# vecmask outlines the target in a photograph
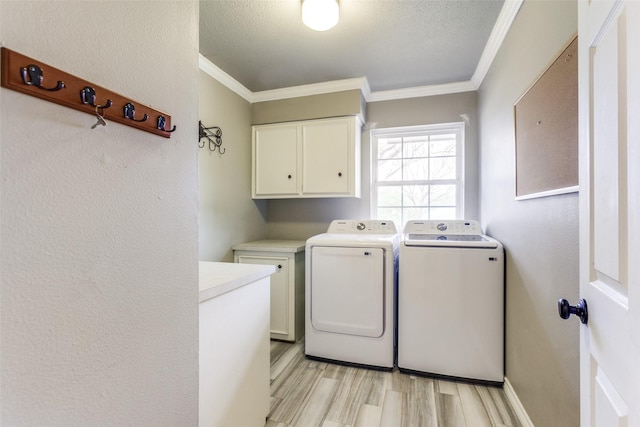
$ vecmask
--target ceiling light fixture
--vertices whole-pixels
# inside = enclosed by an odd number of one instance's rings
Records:
[[[339,19],[339,13],[338,0],[302,0],[302,20],[305,25],[314,30],[319,31],[325,31],[335,26]]]

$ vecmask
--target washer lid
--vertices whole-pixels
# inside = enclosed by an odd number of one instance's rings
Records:
[[[485,248],[498,248],[498,242],[488,236],[480,235],[459,235],[451,234],[447,235],[429,234],[406,234],[404,240],[405,246],[418,246],[441,247],[462,247]]]
[[[447,235],[451,234],[466,235],[482,235],[483,233],[481,226],[477,221],[473,220],[411,220],[406,222],[404,229],[404,234],[430,234]]]
[[[492,248],[496,248],[499,244],[496,240],[484,235],[478,222],[471,220],[413,220],[406,223],[404,229],[404,242],[405,246],[457,247]]]

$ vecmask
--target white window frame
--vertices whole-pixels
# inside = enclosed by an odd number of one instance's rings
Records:
[[[409,183],[417,184],[454,184],[457,186],[456,197],[456,219],[464,219],[465,180],[464,168],[465,170],[465,157],[464,153],[465,139],[465,122],[452,122],[439,124],[375,129],[370,131],[371,151],[370,213],[371,219],[389,219],[387,218],[377,218],[377,210],[378,206],[377,201],[378,187],[381,185],[401,185]],[[427,134],[432,135],[440,133],[454,133],[458,134],[456,148],[456,178],[449,180],[400,181],[384,182],[378,182],[377,178],[378,174],[378,138],[418,136]],[[396,224],[400,232],[405,224]]]

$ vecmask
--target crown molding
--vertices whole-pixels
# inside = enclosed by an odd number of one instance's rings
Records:
[[[370,92],[369,84],[365,76],[364,77],[354,78],[304,85],[290,87],[263,91],[253,93],[253,102],[260,102],[277,100],[316,95],[357,89],[363,92]]]
[[[471,80],[477,88],[479,88],[496,56],[498,51],[502,44],[522,5],[524,0],[505,0],[503,7],[493,28]]]
[[[462,82],[447,83],[445,84],[424,86],[393,90],[371,92],[370,96],[367,98],[367,102],[375,102],[411,98],[432,96],[437,95],[459,93],[463,92],[476,91],[478,88],[472,81],[464,81]]]
[[[203,71],[234,92],[249,102],[253,103],[254,94],[248,89],[201,54],[199,54],[199,68]]]
[[[356,89],[360,89],[366,102],[373,102],[458,93],[478,90],[521,7],[524,0],[506,0],[493,28],[475,71],[473,75],[469,81],[442,84],[372,92],[366,77],[362,77],[318,83],[257,92],[252,92],[201,54],[199,56],[199,68],[249,102],[254,103],[330,93]]]

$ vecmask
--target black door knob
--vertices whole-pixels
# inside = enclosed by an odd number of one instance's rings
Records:
[[[573,314],[577,315],[580,319],[581,323],[587,324],[588,320],[588,314],[587,303],[585,299],[580,299],[575,306],[571,306],[569,302],[565,299],[558,299],[558,310],[559,316],[563,319],[567,319]]]

